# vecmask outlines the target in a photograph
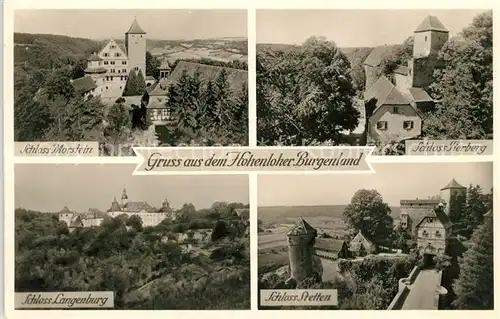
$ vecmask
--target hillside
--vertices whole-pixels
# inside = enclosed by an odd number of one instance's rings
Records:
[[[258,218],[265,222],[285,222],[287,218],[310,217],[329,217],[338,219],[342,219],[343,212],[346,205],[320,205],[316,206],[258,206]],[[393,219],[399,219],[400,207],[391,207]]]

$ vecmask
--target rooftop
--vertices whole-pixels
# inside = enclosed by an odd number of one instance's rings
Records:
[[[467,188],[461,185],[453,178],[446,186],[441,189],[441,190],[452,189],[463,189]]]
[[[423,20],[414,32],[417,33],[417,32],[434,31],[445,32],[449,32],[437,17],[429,15]]]
[[[136,19],[134,19],[134,20],[128,31],[127,30],[126,34],[146,34],[146,32],[141,28]]]
[[[312,234],[316,235],[317,233],[316,229],[314,228],[302,218],[300,218],[297,222],[295,226],[286,234],[289,235],[295,236],[300,235],[305,235]]]

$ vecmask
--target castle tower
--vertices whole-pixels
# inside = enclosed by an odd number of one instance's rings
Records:
[[[299,282],[306,278],[314,276],[314,265],[313,261],[314,257],[314,247],[317,231],[303,219],[301,218],[293,228],[287,233],[289,250],[289,256],[290,274],[292,278]]]
[[[135,18],[128,31],[125,34],[125,41],[127,53],[129,61],[129,70],[135,70],[137,73],[140,69],[145,79],[146,75],[146,33],[139,25]]]
[[[128,201],[128,197],[127,192],[125,188],[123,188],[123,190],[121,200],[121,206],[124,207]]]
[[[165,58],[164,58],[161,63],[161,64],[159,68],[160,74],[160,79],[162,79],[166,78],[170,75],[171,69],[171,68],[169,64],[167,59]]]
[[[444,210],[448,216],[453,215],[454,211],[458,209],[462,209],[466,199],[466,187],[460,185],[455,179],[451,179],[453,180],[441,189],[441,198],[445,201],[445,205]]]
[[[421,23],[414,32],[413,59],[408,61],[408,75],[410,78],[410,87],[419,87],[425,89],[427,89],[431,82],[433,73],[437,63],[437,57],[439,52],[449,38],[449,32],[439,20],[436,16],[427,16]]]

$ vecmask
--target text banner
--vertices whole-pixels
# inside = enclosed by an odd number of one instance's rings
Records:
[[[406,155],[430,155],[432,156],[441,155],[493,155],[493,140],[405,140]]]
[[[91,292],[41,292],[19,293],[15,293],[15,309],[51,309],[58,308],[56,309],[68,308],[72,309],[85,308],[114,308],[114,292],[110,291],[95,291]]]
[[[372,171],[371,167],[365,158],[373,152],[373,147],[318,147],[300,148],[295,147],[285,148],[266,147],[252,148],[225,148],[220,147],[208,148],[146,148],[138,147],[133,149],[141,159],[139,164],[134,174],[145,175],[164,173],[182,170],[186,172],[234,172],[253,171],[276,172],[311,171],[353,171],[357,172],[364,171]]]
[[[15,152],[15,156],[69,156],[73,157],[86,156],[99,156],[99,142],[15,142],[14,150]]]
[[[260,305],[263,306],[338,306],[338,297],[337,290],[331,289],[284,289],[280,290],[272,289],[264,289],[260,291]]]

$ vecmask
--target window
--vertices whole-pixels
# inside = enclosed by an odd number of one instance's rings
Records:
[[[106,90],[108,90],[108,86],[106,86]]]
[[[125,73],[127,72],[127,69],[122,69],[122,72]]]
[[[422,234],[424,237],[428,237],[428,233],[425,229],[422,233]]]
[[[436,231],[435,234],[436,237],[441,237],[441,233],[438,231]]]
[[[123,76],[120,76],[120,80],[123,81]]]
[[[117,47],[115,45],[111,45],[110,48],[113,49]]]
[[[412,121],[404,121],[403,124],[403,128],[406,130],[410,130],[414,128],[414,122]]]
[[[115,61],[111,61],[110,63],[111,65],[115,65]]]
[[[104,53],[104,57],[109,57],[109,53]]]
[[[112,77],[111,75],[110,80],[113,81],[113,76]]]
[[[387,121],[378,121],[377,124],[377,129],[380,130],[387,130],[388,125]]]
[[[108,61],[104,61],[104,65],[108,65],[109,62]]]
[[[393,107],[393,112],[394,114],[398,114],[398,107]]]
[[[424,41],[427,42],[427,36],[425,36]]]
[[[121,55],[121,54],[117,52],[116,54],[115,52],[115,57],[120,57]]]
[[[126,65],[127,63],[127,61],[122,61],[122,65]]]
[[[109,77],[107,75],[105,78],[106,81],[109,81]]]
[[[140,69],[137,67],[138,66],[134,67],[135,71],[138,71]]]

